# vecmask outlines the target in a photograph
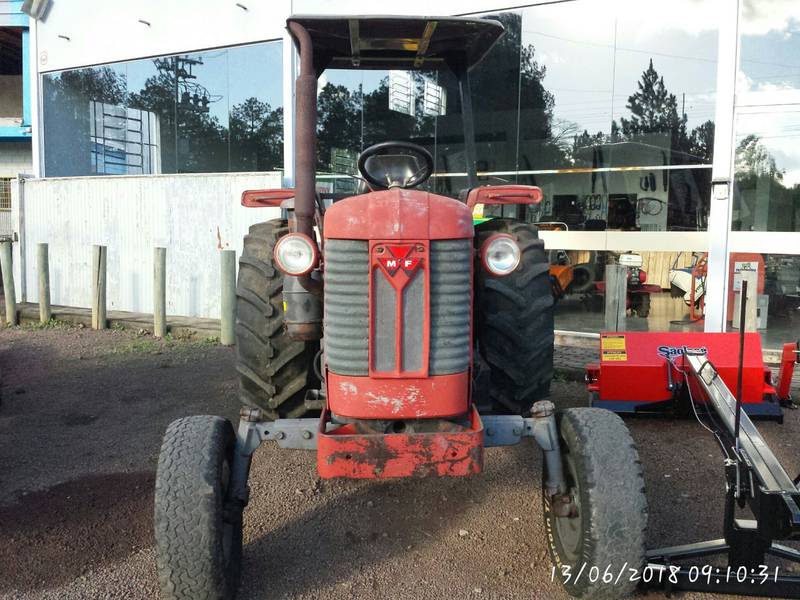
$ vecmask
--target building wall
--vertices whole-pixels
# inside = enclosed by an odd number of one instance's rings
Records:
[[[439,2],[433,9],[429,1],[413,0],[394,4],[390,10],[376,7],[374,3],[357,0],[334,2],[319,0],[241,0],[244,10],[234,2],[221,2],[217,0],[188,0],[168,2],[156,0],[138,0],[134,2],[109,2],[105,0],[71,0],[52,2],[46,20],[37,22],[37,63],[40,72],[195,50],[281,38],[284,34],[285,20],[290,14],[374,14],[384,12],[396,14],[452,14],[487,10],[503,5],[495,0],[469,0]]]
[[[251,224],[279,216],[279,209],[254,209],[241,207],[240,199],[243,189],[281,187],[281,174],[275,172],[236,174],[59,178],[27,180],[22,187],[21,219],[25,225],[18,259],[24,272],[19,274],[18,296],[37,303],[36,244],[42,242],[49,244],[51,298],[52,304],[79,307],[91,306],[91,260],[93,243],[108,246],[107,271],[107,309],[152,313],[153,247],[167,247],[167,314],[218,318],[220,313],[220,250],[234,250],[241,256],[243,238]]]
[[[14,119],[17,125],[22,118],[23,111],[22,87],[22,76],[18,75],[0,75],[0,122],[6,119]]]
[[[15,142],[6,142],[0,142],[0,178],[13,178],[22,173],[26,174],[31,173],[32,166],[31,149],[31,143],[27,141]]]
[[[71,0],[67,2],[52,2],[46,20],[36,22],[38,71],[42,72],[180,52],[282,38],[285,16],[290,10],[288,0],[243,0],[246,11],[234,2],[220,2],[216,0],[200,0],[173,2],[153,0],[138,0],[134,2],[109,2],[101,0]]]

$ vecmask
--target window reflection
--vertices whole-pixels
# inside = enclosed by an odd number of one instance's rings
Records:
[[[737,93],[756,92],[772,94],[800,89],[800,32],[797,27],[800,20],[800,4],[791,1],[778,3],[767,0],[743,0],[741,4],[741,15],[739,23],[741,37],[740,48],[740,63],[737,89]]]
[[[734,202],[731,228],[740,231],[775,231],[800,232],[800,106],[800,35],[797,24],[800,19],[800,6],[791,2],[781,4],[778,11],[774,3],[761,0],[746,0],[741,3],[740,32],[740,62],[737,80],[737,100],[752,106],[737,109]]]
[[[738,303],[735,283],[740,269],[757,271],[757,297],[756,328],[761,335],[763,343],[766,348],[780,349],[784,343],[796,340],[800,321],[800,256],[783,254],[732,253],[730,259],[729,282],[729,294],[727,302],[727,322],[728,330],[736,330]]]
[[[576,2],[562,5],[533,7],[523,10],[523,40],[535,62],[535,73],[543,91],[538,112],[520,104],[520,182],[549,186],[550,216],[561,216],[571,229],[613,229],[651,231],[706,229],[714,130],[713,117],[717,44],[715,28],[686,21],[685,14],[709,13],[715,2],[680,2],[663,5],[619,1],[611,3]],[[534,143],[524,131],[526,114],[537,113],[544,125]]]
[[[753,112],[739,113],[736,122],[737,139],[732,229],[738,231],[778,231],[793,232],[800,231],[800,152],[798,144],[800,137],[800,113],[795,110],[764,107]]]
[[[165,57],[44,75],[43,82],[45,152],[45,172],[47,176],[213,172],[282,169],[283,123],[281,80],[281,44],[276,42]]]
[[[535,6],[520,10],[480,15],[502,21],[507,33],[470,75],[475,125],[476,166],[481,184],[512,182],[539,185],[545,189],[546,214],[534,215],[561,220],[572,229],[656,231],[699,230],[706,229],[714,131],[717,32],[713,25],[714,0],[683,0],[663,6],[618,0],[609,4],[583,1]],[[457,80],[452,73],[410,73],[407,87],[412,88],[414,109],[390,97],[392,82],[403,79],[396,73],[327,71],[319,88],[319,172],[329,173],[353,170],[358,152],[370,144],[395,139],[421,144],[434,154],[436,172],[428,184],[437,192],[455,197],[467,186],[461,107]],[[445,92],[444,115],[436,116],[424,111],[425,83],[433,81]],[[352,180],[320,176],[323,190],[346,192],[356,187]],[[698,15],[698,22],[687,22],[686,14]]]
[[[702,255],[690,252],[639,252],[568,250],[549,250],[551,284],[555,301],[555,329],[592,332],[602,330],[605,325],[605,273],[607,265],[620,263],[620,256],[625,255],[627,265],[626,326],[627,331],[702,331],[703,323],[696,318],[701,314],[704,278],[697,278],[697,289],[693,292],[675,286],[675,281],[684,282],[685,278],[676,278],[676,273],[685,272],[690,279],[693,266]],[[696,305],[692,311],[692,300]]]

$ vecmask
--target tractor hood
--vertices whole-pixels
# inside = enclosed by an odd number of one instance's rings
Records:
[[[383,240],[392,239],[405,240],[452,239],[472,238],[474,234],[471,210],[460,201],[419,190],[394,188],[389,190],[373,192],[348,198],[336,203],[325,212],[324,231],[325,238],[340,239]]]

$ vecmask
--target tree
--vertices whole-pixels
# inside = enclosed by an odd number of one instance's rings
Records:
[[[176,76],[172,69],[159,68],[156,74],[148,78],[140,92],[129,94],[127,106],[155,113],[159,117],[160,147],[162,159],[162,172],[228,172],[229,162],[227,128],[222,125],[217,117],[191,106],[183,106],[175,96]],[[154,62],[158,66],[158,58]]]
[[[605,143],[606,138],[606,134],[600,131],[593,135],[584,130],[580,135],[575,135],[573,138],[573,142],[569,154],[573,161],[577,160],[581,149],[590,148]]]
[[[679,116],[676,96],[667,90],[663,77],[659,75],[650,59],[649,66],[643,73],[639,82],[637,91],[629,97],[626,107],[631,113],[631,118],[620,117],[622,135],[629,140],[640,138],[648,134],[656,134],[669,135],[669,148],[673,150],[680,150],[688,146],[687,140],[686,127],[687,118],[685,114]]]
[[[362,93],[358,91],[352,91],[343,85],[336,85],[328,82],[318,94],[317,104],[318,122],[317,131],[318,141],[317,168],[321,171],[331,171],[331,150],[335,148],[344,149],[356,152],[361,149],[361,125]]]
[[[241,103],[233,106],[229,116],[229,132],[231,143],[231,163],[235,166],[235,170],[250,170],[254,171],[281,170],[283,163],[283,111],[281,107],[273,109],[269,103],[261,101],[254,97],[250,97]]]
[[[735,162],[734,211],[733,229],[741,230],[797,231],[800,226],[800,184],[789,187],[784,184],[784,173],[777,165],[776,160],[758,136],[752,134],[743,138],[737,146]]]
[[[712,120],[708,120],[693,129],[689,137],[689,153],[695,157],[700,158],[703,163],[711,163],[713,156],[713,150],[715,129],[715,125]]]
[[[783,177],[783,172],[778,169],[775,159],[761,142],[759,137],[753,134],[751,134],[742,139],[738,146],[736,151],[735,170],[738,178],[744,178],[750,176],[761,177],[765,176],[782,182]]]

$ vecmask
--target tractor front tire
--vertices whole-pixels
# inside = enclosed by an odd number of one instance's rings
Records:
[[[632,594],[636,586],[631,573],[641,576],[645,561],[645,540],[648,512],[641,465],[635,445],[627,428],[619,416],[605,409],[593,408],[574,408],[561,412],[559,432],[566,484],[576,509],[572,516],[558,516],[554,513],[551,499],[545,490],[543,494],[544,516],[549,548],[556,576],[570,595],[591,600],[617,599]],[[545,463],[543,481],[547,477]]]
[[[193,416],[179,419],[170,424],[164,437],[159,457],[156,477],[154,521],[156,548],[156,561],[162,600],[229,600],[235,597],[239,581],[242,547],[242,506],[236,502],[229,502],[227,497],[235,443],[234,431],[229,420],[212,416]]]
[[[512,235],[519,245],[521,252],[520,264],[515,271],[505,276],[494,276],[480,264],[476,266],[475,313],[477,343],[481,356],[490,368],[488,390],[491,412],[507,414],[527,414],[534,402],[548,395],[553,372],[554,323],[553,312],[554,301],[549,273],[549,263],[543,241],[538,238],[537,228],[530,224],[508,219],[493,219],[476,226],[476,243],[478,248],[493,234],[504,233]]]
[[[309,411],[305,405],[305,393],[312,385],[315,378],[313,364],[320,343],[294,340],[288,335],[284,326],[283,289],[283,274],[273,265],[273,249],[278,240],[289,232],[287,220],[277,219],[252,225],[244,239],[243,253],[240,259],[237,287],[236,326],[237,371],[239,375],[239,394],[242,404],[262,409],[264,418],[272,420],[279,418],[299,418]]]

